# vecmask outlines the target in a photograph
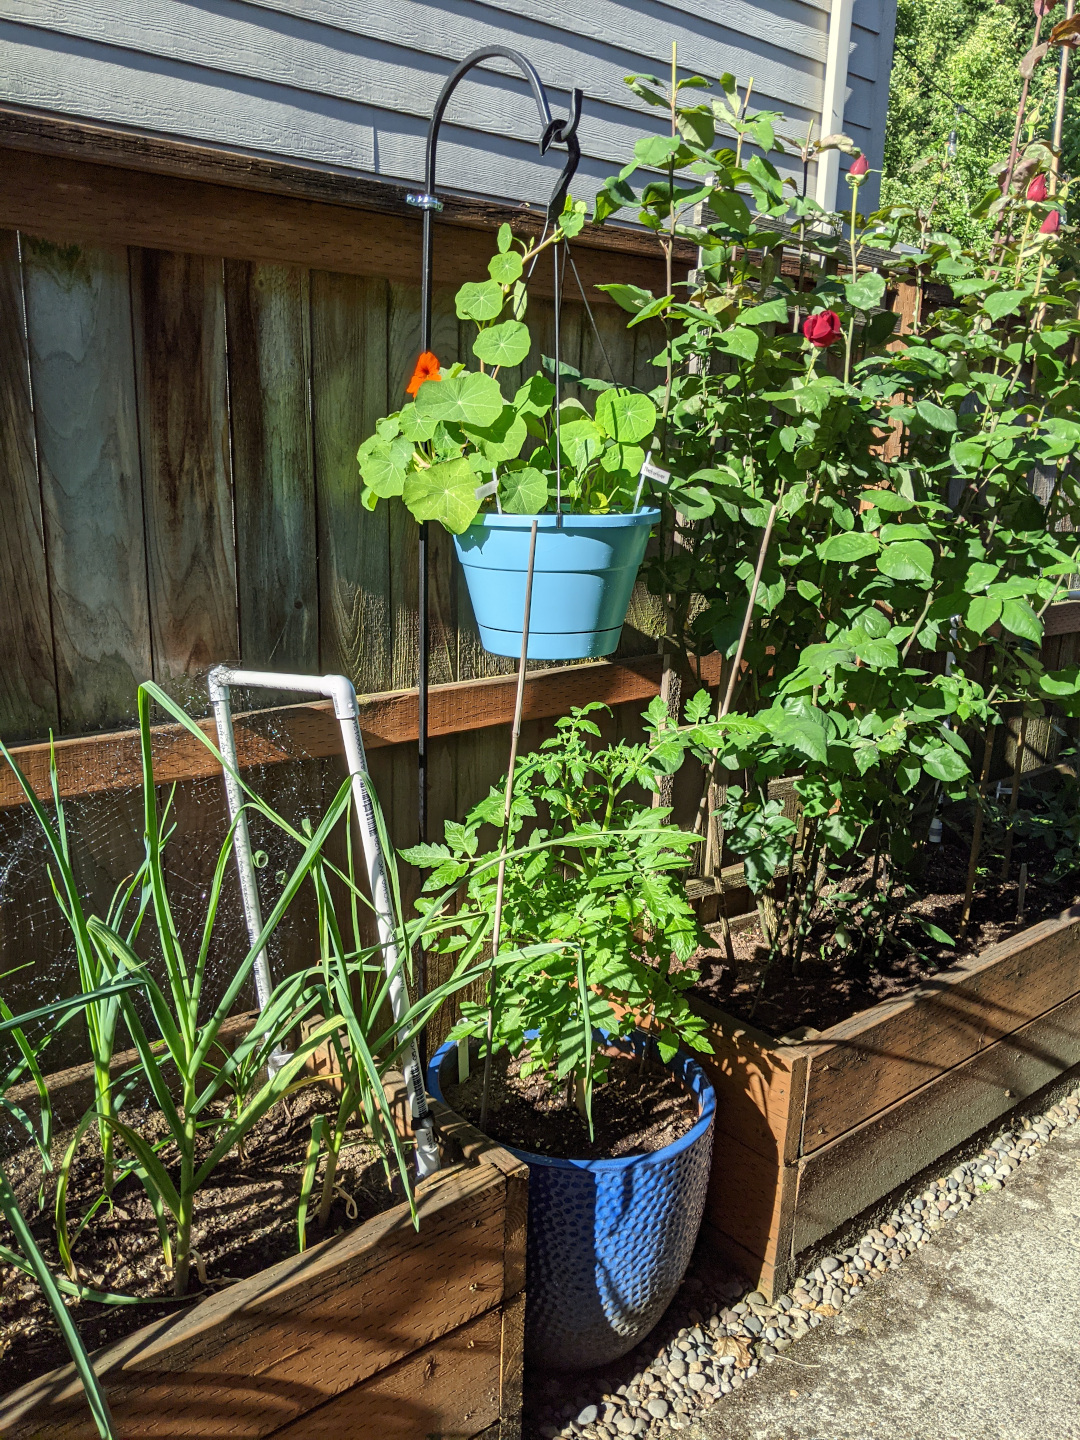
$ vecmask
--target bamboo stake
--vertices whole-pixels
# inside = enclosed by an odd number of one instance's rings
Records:
[[[1063,133],[1065,105],[1068,79],[1068,69],[1071,46],[1066,44],[1061,47],[1062,51],[1060,60],[1055,120],[1053,134],[1054,155],[1051,167],[1051,193],[1056,193]],[[1067,0],[1066,19],[1072,19],[1075,13],[1075,0]]]
[[[771,535],[783,490],[782,486],[776,500],[772,503],[760,547],[736,653],[733,659],[723,700],[717,712],[717,720],[725,718],[730,710],[741,666]],[[693,833],[700,835],[705,833],[704,819],[709,807],[709,798],[712,786],[716,783],[718,751],[713,751],[695,822]]]
[[[487,1123],[490,1099],[496,979],[495,961],[500,949],[508,838],[517,754],[521,728],[531,612],[531,606],[538,521],[535,517],[532,522],[524,607],[522,638],[508,772],[506,785],[492,936],[492,965],[489,975],[489,996],[483,1081],[479,1129],[483,1131]]]
[[[962,915],[957,939],[964,939],[970,919],[979,854],[981,849],[983,825],[983,800],[993,754],[994,740],[993,726],[989,726],[987,730],[980,778],[976,798],[976,807],[969,858]]]
[[[1008,821],[1004,845],[1004,852],[1000,875],[1001,882],[1007,881],[1010,868],[1014,834],[1015,813],[1017,809],[1020,783],[1028,722],[1028,716],[1025,711],[1022,715],[1017,743],[1015,749],[1008,814]]]

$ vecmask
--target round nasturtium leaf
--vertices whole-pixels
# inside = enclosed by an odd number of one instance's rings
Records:
[[[513,403],[515,408],[522,414],[545,415],[549,412],[556,393],[556,386],[542,374],[538,372],[522,385],[515,394]]]
[[[463,285],[456,294],[455,301],[456,313],[459,318],[483,323],[497,319],[503,308],[504,298],[502,287],[496,280],[490,280],[482,282],[469,282]]]
[[[361,475],[369,489],[382,499],[401,495],[406,472],[413,453],[413,442],[399,437],[388,443],[375,434],[359,447],[357,458],[359,463]]]
[[[540,470],[534,467],[525,468],[505,473],[500,480],[499,496],[503,511],[514,514],[537,514],[543,512],[548,500],[548,477]]]
[[[510,284],[518,280],[522,273],[523,265],[521,255],[516,250],[494,255],[489,262],[489,274],[493,280],[501,284]]]
[[[403,490],[403,500],[417,521],[437,520],[451,533],[461,534],[474,519],[479,507],[475,494],[476,475],[468,460],[461,458],[411,472],[407,477]]]
[[[560,430],[561,448],[574,467],[580,470],[597,458],[604,449],[603,435],[597,426],[588,417],[561,424]]]
[[[489,375],[466,372],[437,383],[430,382],[420,388],[415,403],[417,413],[447,424],[467,424],[486,428],[496,423],[503,411],[504,401],[498,382]]]
[[[486,461],[496,464],[516,459],[524,446],[528,433],[524,418],[514,412],[508,405],[503,417],[508,414],[510,418],[508,425],[498,424],[485,435],[477,435]]]
[[[512,367],[521,364],[528,354],[531,347],[531,337],[527,326],[518,320],[510,320],[480,331],[473,345],[473,352],[480,361],[491,366]]]
[[[655,406],[647,396],[620,389],[614,389],[601,392],[596,404],[596,421],[609,436],[624,444],[631,444],[641,441],[653,433],[657,419]]]
[[[415,402],[404,406],[400,414],[400,429],[403,436],[414,443],[424,442],[432,438],[438,421],[436,417],[416,408]]]

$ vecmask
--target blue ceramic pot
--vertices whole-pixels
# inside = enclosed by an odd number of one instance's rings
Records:
[[[689,1264],[700,1226],[710,1171],[716,1096],[701,1065],[681,1050],[670,1066],[699,1104],[699,1119],[685,1136],[659,1151],[627,1158],[584,1160],[554,1158],[504,1146],[530,1167],[526,1289],[526,1349],[532,1363],[544,1368],[579,1370],[595,1368],[621,1357],[650,1332],[672,1300]],[[456,1077],[456,1044],[447,1042],[435,1054],[428,1069],[428,1091],[442,1102],[441,1078],[451,1084]],[[630,1054],[630,1046],[621,1041],[618,1047]]]
[[[483,645],[490,654],[520,657],[531,527],[534,518],[539,519],[530,621],[528,658],[555,660],[605,656],[615,651],[651,528],[660,518],[658,509],[645,509],[632,514],[539,516],[484,514],[455,540]]]

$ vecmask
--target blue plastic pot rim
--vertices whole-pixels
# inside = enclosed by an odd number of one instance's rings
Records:
[[[699,1071],[702,1082],[702,1091],[700,1095],[701,1112],[697,1121],[685,1135],[658,1150],[630,1156],[595,1159],[580,1159],[546,1156],[525,1150],[502,1141],[498,1142],[503,1148],[530,1165],[611,1172],[672,1157],[687,1149],[703,1137],[713,1122],[716,1106],[714,1089],[703,1068],[688,1051],[680,1049],[668,1065],[681,1071],[679,1078],[685,1080],[690,1069]],[[452,1052],[456,1054],[457,1042],[447,1040],[429,1061],[429,1071],[437,1086],[439,1072],[446,1056]],[[631,1049],[625,1040],[612,1040],[605,1042],[614,1048]],[[435,1095],[442,1103],[446,1103],[440,1085]]]
[[[534,520],[538,522],[538,528],[542,530],[565,528],[587,528],[591,529],[624,528],[630,525],[653,525],[659,521],[661,512],[655,508],[644,508],[639,511],[603,514],[574,514],[566,511],[560,516],[551,512],[533,516],[493,512],[477,515],[468,527],[481,526],[491,529],[529,530]]]

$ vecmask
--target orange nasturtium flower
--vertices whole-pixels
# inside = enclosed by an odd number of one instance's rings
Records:
[[[441,380],[440,366],[437,356],[428,350],[420,355],[406,390],[407,394],[415,397],[421,385],[430,380]]]

